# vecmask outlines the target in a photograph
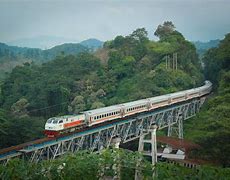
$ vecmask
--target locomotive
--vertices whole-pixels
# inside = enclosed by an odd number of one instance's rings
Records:
[[[69,115],[57,117],[53,117],[47,120],[45,127],[45,135],[49,137],[56,137],[62,134],[68,133],[85,127],[89,127],[100,124],[105,122],[112,121],[116,119],[120,119],[129,116],[140,113],[153,110],[161,107],[170,105],[184,101],[204,96],[210,93],[212,88],[212,83],[209,81],[205,81],[205,85],[200,87],[168,94],[149,98],[116,105],[95,109],[93,110],[85,111],[78,115]]]

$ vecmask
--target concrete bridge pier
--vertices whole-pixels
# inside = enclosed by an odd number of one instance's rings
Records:
[[[157,127],[158,126],[154,125],[149,129],[147,136],[146,134],[140,136],[139,140],[139,144],[138,151],[144,155],[149,156],[151,156],[151,159],[153,167],[153,177],[155,177],[155,166],[157,162],[157,148],[156,133]],[[139,180],[143,179],[140,168],[140,163],[139,163],[136,165],[135,180]],[[141,158],[140,161],[138,162],[141,162]]]

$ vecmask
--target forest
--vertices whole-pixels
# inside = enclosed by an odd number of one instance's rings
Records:
[[[105,42],[102,49],[107,55],[105,59],[101,59],[93,53],[83,52],[76,55],[67,55],[63,53],[57,56],[52,60],[39,65],[33,62],[26,62],[21,66],[16,66],[0,83],[0,148],[7,147],[43,137],[43,133],[45,121],[50,117],[71,114],[77,114],[82,111],[130,101],[169,93],[202,85],[205,79],[209,79],[214,85],[214,91],[198,116],[185,123],[185,137],[201,145],[202,149],[198,152],[194,152],[193,156],[209,160],[221,167],[230,167],[229,141],[230,133],[229,113],[230,88],[229,84],[230,80],[229,64],[230,56],[230,34],[226,35],[216,48],[211,48],[199,59],[195,46],[184,38],[182,34],[178,32],[172,22],[166,21],[155,30],[154,35],[158,37],[158,41],[149,40],[146,28],[139,28],[126,36],[117,36],[112,40]],[[72,163],[77,162],[78,158],[99,158],[101,157],[85,153],[82,157],[78,155],[69,155],[61,159],[34,165],[18,160],[12,161],[6,169],[0,166],[0,170],[7,170],[9,175],[15,166],[19,165],[23,168],[15,173],[16,177],[8,177],[15,179],[22,179],[20,176],[30,179],[42,179],[38,172],[48,168],[46,176],[51,179],[56,178],[61,179],[68,171],[72,171],[72,167],[66,168],[55,175],[58,166],[64,162]],[[168,178],[173,172],[175,177],[178,172],[185,173],[181,180],[186,177],[203,178],[207,172],[214,173],[212,177],[227,177],[225,173],[230,173],[228,169],[201,169],[197,176],[196,171],[183,169],[169,165],[159,164],[159,177]],[[170,65],[166,69],[166,55],[172,61],[173,53],[177,53],[178,59],[178,66],[177,70]],[[87,165],[82,162],[82,167],[87,166],[92,172],[94,178],[97,170]],[[76,166],[75,173],[84,173],[80,166]],[[161,168],[166,169],[171,172],[164,174]],[[149,163],[145,162],[146,166],[151,169]],[[108,152],[106,158],[111,158]],[[26,173],[20,175],[20,170]],[[94,163],[100,163],[96,159]],[[201,68],[203,63],[205,68]]]

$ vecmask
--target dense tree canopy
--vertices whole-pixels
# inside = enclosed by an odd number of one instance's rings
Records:
[[[230,134],[230,68],[229,64],[230,60],[230,34],[227,34],[224,40],[221,41],[219,47],[211,49],[206,53],[204,57],[205,67],[205,71],[207,78],[213,82],[216,89],[214,92],[214,97],[210,98],[204,110],[193,120],[188,124],[185,132],[188,132],[187,137],[193,140],[202,145],[203,149],[198,154],[203,158],[217,162],[225,167],[230,167],[230,146],[229,142]]]

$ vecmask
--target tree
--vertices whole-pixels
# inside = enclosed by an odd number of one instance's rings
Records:
[[[28,113],[27,108],[29,105],[28,100],[24,98],[19,99],[16,103],[15,103],[11,106],[11,110],[14,116],[17,117],[21,118],[22,117],[28,116]]]
[[[83,111],[83,109],[84,111],[86,106],[85,104],[84,97],[82,96],[76,96],[69,106],[68,107],[68,111],[71,113],[78,114],[78,113]]]
[[[148,36],[147,38],[148,34],[145,28],[139,28],[135,30],[130,36],[141,43],[145,43],[149,41]]]
[[[105,107],[105,106],[106,105],[101,102],[97,101],[93,103],[91,107],[91,109],[95,109]]]
[[[174,32],[175,28],[174,24],[170,21],[166,21],[162,24],[164,25],[159,25],[155,32],[154,33],[155,36],[159,37],[160,40],[163,40],[173,32]]]

